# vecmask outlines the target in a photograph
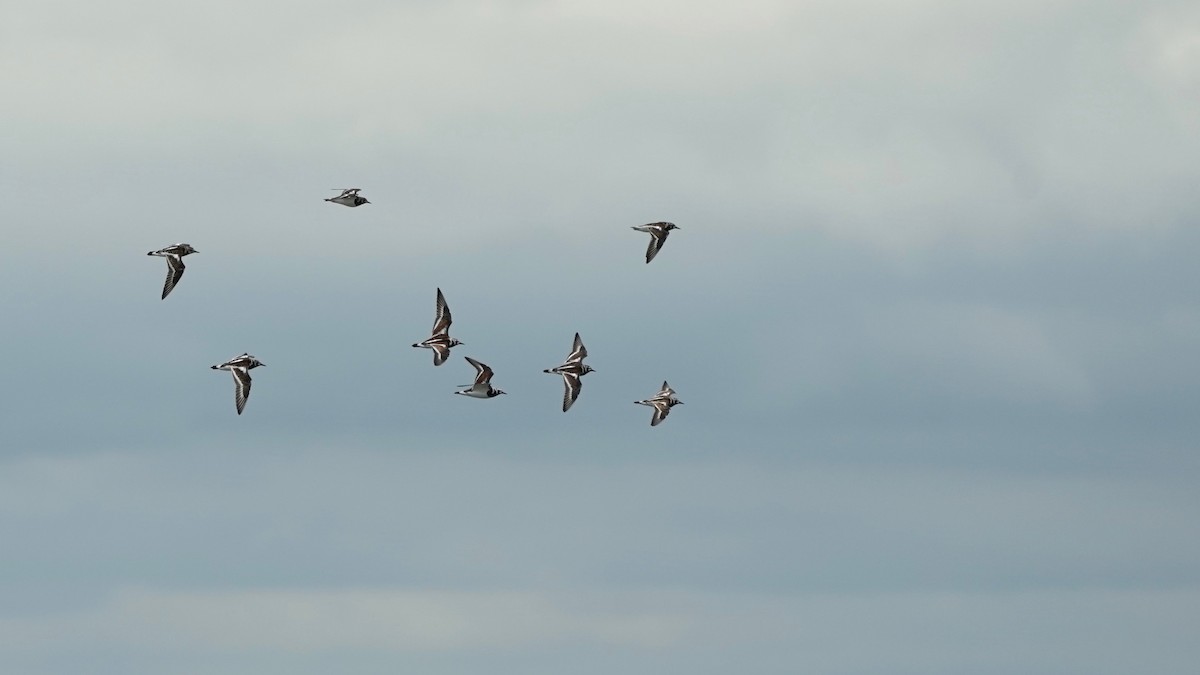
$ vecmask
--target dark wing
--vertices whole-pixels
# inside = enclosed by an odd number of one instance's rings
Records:
[[[650,231],[651,237],[646,254],[646,262],[649,263],[657,254],[663,245],[669,233],[666,229],[656,228]]]
[[[431,335],[436,335],[447,332],[452,322],[451,314],[442,292],[438,287],[436,301],[436,310],[435,321]]]
[[[240,415],[243,411],[249,395],[251,386],[251,377],[247,369],[240,367],[235,367],[231,369],[235,383],[235,400],[237,412]]]
[[[486,365],[470,357],[464,357],[477,371],[477,376],[473,385],[488,384],[494,373],[492,369]]]
[[[562,373],[564,385],[563,412],[567,412],[578,397],[581,390],[581,381],[580,376],[574,374]]]
[[[433,352],[433,362],[435,366],[440,366],[447,360],[450,355],[450,347],[443,345],[430,345]]]
[[[661,390],[655,395],[655,398],[669,397],[677,392],[669,387],[668,383],[664,380]]]
[[[164,285],[161,298],[165,299],[173,289],[181,278],[185,270],[185,266],[180,256],[176,255],[165,255],[168,266],[168,273]]]
[[[654,408],[654,412],[652,416],[651,426],[656,426],[664,420],[667,416],[669,414],[670,406],[669,402],[664,400],[652,400],[651,402]]]
[[[575,335],[571,354],[567,358],[565,363],[578,362],[589,355],[583,343],[578,332]]]

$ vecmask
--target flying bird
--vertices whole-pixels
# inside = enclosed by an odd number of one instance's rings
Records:
[[[666,222],[658,222],[637,226],[630,226],[635,230],[649,233],[651,237],[646,253],[646,263],[649,263],[657,254],[664,244],[671,230],[680,229],[674,223]]]
[[[339,204],[351,207],[356,207],[370,203],[366,198],[359,196],[360,188],[348,188],[341,189],[341,193],[336,197],[324,199],[325,201]]]
[[[560,374],[563,378],[564,390],[562,409],[564,413],[569,409],[578,397],[581,390],[581,376],[594,371],[592,367],[581,362],[588,354],[579,334],[575,333],[572,350],[562,365],[549,369],[544,369],[544,373]]]
[[[664,380],[661,390],[651,398],[640,401],[635,401],[635,404],[646,405],[654,408],[651,421],[651,426],[656,426],[664,420],[668,415],[671,407],[684,403],[675,396],[676,391],[669,387],[668,383]]]
[[[222,370],[227,370],[232,373],[235,385],[235,401],[237,413],[241,416],[247,401],[251,386],[251,378],[248,370],[265,365],[260,361],[247,353],[243,354],[221,364],[211,366],[211,369]]]
[[[452,347],[463,344],[459,340],[449,337],[448,331],[452,321],[451,314],[442,292],[438,287],[435,306],[436,307],[435,320],[431,333],[431,337],[419,343],[413,344],[413,348],[428,348],[433,350],[433,362],[435,366],[441,366],[448,358]]]
[[[453,393],[483,399],[495,397],[506,392],[495,388],[490,384],[494,373],[490,367],[470,357],[464,357],[477,371],[476,379],[472,385],[459,385],[468,388]]]
[[[147,252],[148,256],[157,256],[166,258],[168,269],[162,292],[161,299],[165,299],[171,292],[183,275],[185,268],[182,258],[187,255],[198,252],[190,244],[180,243],[154,251]]]

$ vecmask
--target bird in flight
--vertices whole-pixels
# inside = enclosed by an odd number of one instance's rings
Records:
[[[449,337],[448,331],[452,321],[451,314],[442,292],[438,287],[435,305],[435,320],[430,337],[423,341],[412,345],[415,348],[428,348],[433,350],[433,361],[435,366],[441,366],[448,358],[452,347],[463,344],[459,340]]]
[[[649,233],[651,237],[646,253],[646,263],[649,263],[657,254],[664,244],[671,230],[682,229],[673,223],[667,222],[658,222],[637,226],[630,226],[635,230]]]
[[[649,399],[634,402],[637,404],[649,406],[654,408],[651,421],[651,426],[656,426],[664,420],[668,415],[671,407],[684,403],[675,396],[676,391],[669,387],[668,383],[664,381],[662,387],[659,392]]]
[[[182,258],[187,255],[198,252],[190,244],[180,243],[154,251],[149,251],[147,255],[167,258],[168,270],[162,292],[161,299],[165,299],[171,292],[183,275],[185,268]]]
[[[325,199],[325,201],[331,202],[351,207],[356,207],[370,203],[366,198],[359,195],[361,188],[347,188],[341,189],[341,194],[335,197]]]
[[[549,369],[544,369],[544,373],[560,374],[563,378],[564,392],[562,407],[563,412],[567,411],[578,397],[581,390],[581,377],[586,374],[595,370],[582,362],[588,353],[578,333],[576,333],[574,339],[572,350],[562,365]]]
[[[211,366],[211,369],[222,370],[227,370],[232,373],[235,385],[235,401],[237,413],[241,415],[245,407],[250,391],[252,381],[248,370],[265,365],[260,361],[247,353],[243,354],[221,364]]]
[[[496,397],[507,392],[494,388],[490,383],[494,373],[490,367],[470,357],[464,357],[477,371],[476,379],[472,385],[459,385],[468,388],[453,393],[483,399]]]

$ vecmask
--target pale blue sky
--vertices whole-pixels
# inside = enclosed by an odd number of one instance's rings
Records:
[[[1191,673],[1200,657],[1200,548],[1197,444],[1200,214],[1200,10],[1183,2],[674,2],[218,3],[184,7],[123,1],[4,4],[0,59],[5,125],[0,137],[0,348],[9,356],[0,407],[0,671],[17,675],[618,673],[1010,674]],[[409,344],[428,336],[437,286],[445,291],[462,345],[442,368]],[[570,414],[560,413],[561,381],[540,371],[560,363],[579,330],[595,367]],[[231,377],[207,368],[246,350],[263,359],[245,415],[234,414]],[[170,298],[158,300],[166,265],[144,252],[183,240],[199,249]],[[465,354],[490,364],[507,396],[479,402],[450,394],[472,376]],[[655,429],[636,400],[651,395],[666,378],[686,403]],[[680,224],[652,265],[643,262],[647,236],[628,227],[660,219]],[[373,202],[353,210],[320,201],[352,184]]]

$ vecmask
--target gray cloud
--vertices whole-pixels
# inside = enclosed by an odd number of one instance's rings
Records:
[[[1196,431],[1196,219],[1200,14],[1182,4],[885,2],[726,5],[525,2],[229,4],[170,9],[133,2],[23,6],[0,39],[0,83],[8,94],[0,187],[0,338],[8,386],[0,391],[0,537],[12,555],[0,593],[0,665],[15,672],[477,672],[482,663],[498,672],[1066,672],[1186,672],[1196,657],[1179,630],[1194,623]],[[558,411],[561,383],[540,370],[558,363],[578,329],[597,368],[569,416]],[[407,345],[428,335],[437,286],[449,297],[463,345],[441,369]],[[245,416],[233,415],[232,382],[207,367],[248,349],[264,360]],[[157,300],[165,266],[144,252],[179,240],[200,249],[168,302]],[[485,359],[510,397],[479,403],[449,393],[472,374],[461,355]],[[657,429],[634,404],[666,378],[687,402]],[[652,266],[641,261],[646,237],[627,226],[663,218],[682,225]],[[320,200],[352,183],[374,203],[351,211]],[[393,634],[371,620],[379,615],[412,628]]]
[[[771,465],[741,460],[695,461],[682,449],[646,447],[636,456],[609,463],[595,453],[543,451],[539,459],[502,459],[492,452],[255,444],[203,452],[113,453],[82,459],[9,461],[3,487],[4,539],[13,544],[0,661],[11,665],[40,654],[42,663],[58,663],[62,635],[74,635],[78,654],[105,652],[160,664],[180,658],[218,659],[236,669],[261,659],[277,668],[297,652],[342,656],[348,670],[372,673],[371,654],[382,649],[402,662],[420,652],[435,672],[460,672],[501,648],[516,669],[546,657],[558,663],[599,644],[632,668],[693,664],[702,672],[720,672],[733,656],[770,672],[798,662],[826,663],[832,672],[864,672],[883,658],[902,672],[953,672],[964,667],[1110,672],[1138,660],[1179,672],[1192,653],[1180,630],[1194,619],[1195,499],[1188,480],[1005,476],[992,472],[933,472]],[[48,602],[66,587],[71,598]]]

